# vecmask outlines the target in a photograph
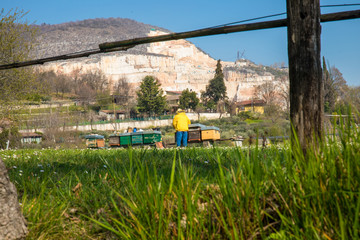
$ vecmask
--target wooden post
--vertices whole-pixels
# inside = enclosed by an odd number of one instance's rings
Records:
[[[287,0],[288,45],[289,70],[290,84],[290,118],[304,154],[307,148],[313,146],[317,139],[313,139],[317,137],[321,138],[323,126],[323,87],[321,63],[320,52],[320,36],[321,32],[320,17],[320,5],[319,0]],[[293,134],[292,138],[293,144],[295,139]]]
[[[17,191],[15,185],[11,183],[10,178],[9,180],[7,169],[1,158],[0,159],[0,184],[1,188],[0,195],[0,239],[25,239],[26,235],[28,232],[26,225],[26,221],[22,214],[20,206],[18,200]]]

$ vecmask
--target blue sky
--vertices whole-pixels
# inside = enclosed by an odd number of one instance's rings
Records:
[[[221,1],[207,0],[184,0],[180,1],[164,0],[127,0],[88,0],[84,1],[78,0],[1,0],[0,8],[4,8],[6,12],[13,8],[18,8],[29,12],[26,17],[30,23],[43,24],[41,23],[53,24],[95,18],[105,18],[114,17],[129,18],[141,22],[165,28],[175,32],[188,31],[257,17],[286,12],[286,0],[225,0]],[[287,37],[286,28],[280,28],[222,35],[188,39],[216,59],[227,61],[236,61],[238,51],[246,58],[258,64],[269,65],[284,62],[287,66]],[[360,19],[356,19],[322,24],[322,54],[331,65],[336,67],[342,72],[345,79],[349,85],[360,85]],[[321,5],[360,3],[360,0],[321,0]],[[322,8],[322,13],[360,9],[360,5],[351,7]],[[264,20],[274,20],[275,18],[269,18]],[[285,18],[285,16],[277,17],[278,18]]]

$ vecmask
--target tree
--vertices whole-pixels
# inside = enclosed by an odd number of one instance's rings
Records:
[[[54,71],[47,71],[39,72],[41,71],[36,71],[35,75],[36,73],[35,87],[37,87],[37,91],[42,94],[49,95],[50,95],[52,91],[52,87],[51,84],[56,75]]]
[[[131,92],[128,90],[132,88],[125,77],[123,77],[116,82],[113,87],[113,91],[112,93],[114,97],[116,104],[121,104],[126,110],[126,112],[129,112],[129,108],[131,104],[133,104],[131,93]]]
[[[229,99],[225,99],[223,100],[219,100],[216,106],[216,109],[219,114],[220,112],[219,118],[221,118],[223,114],[229,111],[230,109],[230,105],[231,103],[227,100]]]
[[[161,85],[157,79],[156,79],[152,76],[146,76],[141,83],[140,88],[140,90],[136,92],[138,98],[137,99],[137,104],[139,112],[144,113],[148,113],[149,117],[150,116],[154,114],[161,114],[164,112],[166,105],[166,98],[163,94],[163,90],[161,89]]]
[[[83,85],[87,85],[90,89],[94,91],[95,93],[100,92],[108,91],[108,81],[104,74],[100,71],[92,71],[94,72],[89,71],[89,72],[82,74],[80,79],[80,83]]]
[[[3,8],[0,12],[0,64],[5,64],[27,60],[32,49],[36,32],[33,27],[22,20],[25,14],[21,11],[15,10],[4,14]],[[0,211],[1,215],[0,220],[0,239],[18,239],[25,238],[27,231],[25,220],[22,215],[18,200],[17,193],[15,186],[10,182],[5,165],[0,158]],[[0,71],[0,102],[1,106],[0,113],[4,114],[0,116],[0,120],[4,119],[5,114],[9,116],[11,105],[15,105],[15,101],[25,99],[29,93],[33,91],[32,83],[34,79],[31,69],[13,69],[4,71]]]
[[[342,74],[339,69],[334,66],[333,65],[330,69],[330,78],[337,97],[337,99],[344,99],[349,89],[345,79],[344,79]]]
[[[336,100],[336,95],[333,83],[331,80],[330,73],[327,68],[326,61],[325,63],[325,59],[323,56],[323,71],[324,91],[324,111],[330,113],[328,112],[332,112],[335,106]]]
[[[89,103],[94,100],[106,97],[107,98],[111,99],[109,92],[109,88],[108,81],[104,74],[100,71],[91,71],[84,73],[80,74],[78,69],[72,74],[74,75],[73,82],[73,87],[75,92],[84,103]]]
[[[320,35],[321,31],[320,18],[320,4],[319,0],[287,0],[287,18],[289,71],[290,83],[290,116],[291,122],[294,128],[294,133],[291,139],[293,144],[296,144],[295,134],[304,154],[306,154],[308,147],[313,146],[317,139],[321,139],[323,130],[323,88],[322,73],[320,53]]]
[[[277,121],[278,120],[283,117],[283,112],[280,106],[276,104],[270,103],[272,104],[267,104],[264,108],[264,114],[268,120],[269,118],[274,125]]]
[[[356,86],[358,87],[349,87],[349,90],[346,97],[346,102],[350,105],[351,105],[354,110],[360,112],[360,86]]]
[[[10,11],[8,13],[4,13],[4,8],[0,12],[0,64],[6,64],[28,60],[30,54],[34,46],[35,38],[37,32],[36,28],[28,24],[23,19],[26,13],[18,10]],[[20,69],[13,69],[0,71],[0,102],[1,108],[0,110],[2,114],[8,116],[14,105],[17,105],[16,101],[23,100],[25,99],[34,92],[33,84],[35,79],[32,69],[26,68]]]
[[[57,96],[60,96],[59,93],[61,93],[61,96],[63,98],[65,93],[70,93],[72,90],[72,84],[70,78],[67,76],[62,74],[60,75],[56,75],[55,78],[52,78],[52,82],[51,83],[53,91],[55,91]]]
[[[209,84],[206,87],[206,91],[202,93],[202,99],[208,108],[214,109],[219,101],[220,100],[224,100],[227,98],[226,93],[226,88],[224,80],[224,76],[222,70],[221,61],[219,60],[218,59],[214,78],[210,80]]]
[[[263,100],[267,106],[270,106],[270,109],[275,108],[275,104],[277,110],[283,110],[288,113],[290,106],[289,97],[289,90],[288,77],[286,76],[281,76],[276,78],[275,79],[275,80],[270,82],[268,81],[262,84],[257,86],[255,89],[254,96],[255,98]]]
[[[276,85],[272,82],[267,81],[267,82],[257,86],[254,93],[255,97],[262,100],[267,104],[272,104],[274,103],[277,91],[276,89]]]
[[[290,109],[290,93],[289,84],[289,80],[288,76],[281,76],[278,80],[279,86],[278,84],[280,100],[284,105],[285,107],[285,112],[288,113],[289,113]]]
[[[339,97],[341,99],[340,100],[345,98],[346,92],[348,92],[348,87],[344,78],[343,77],[341,72],[334,66],[332,67],[328,70],[325,62],[325,58],[323,56],[323,70],[324,92],[324,111],[330,113],[331,113],[335,110],[334,109]]]
[[[189,89],[185,89],[187,90],[182,91],[182,93],[179,100],[180,102],[180,108],[185,109],[191,108],[194,112],[196,108],[199,103],[199,98],[197,98],[196,93],[192,91],[189,91]]]

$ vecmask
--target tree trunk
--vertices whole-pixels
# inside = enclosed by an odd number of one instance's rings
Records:
[[[26,222],[22,214],[20,206],[18,201],[17,192],[15,186],[10,182],[5,165],[0,158],[0,239],[12,240],[13,239],[24,239],[27,233]]]
[[[323,126],[323,85],[321,64],[320,51],[320,36],[321,32],[320,17],[320,5],[319,0],[287,0],[288,41],[289,74],[290,80],[290,118],[302,149],[305,154],[307,147],[312,146],[316,142],[317,138],[321,138]],[[295,139],[293,134],[292,138],[293,144]]]

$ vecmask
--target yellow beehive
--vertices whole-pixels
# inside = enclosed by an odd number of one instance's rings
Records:
[[[218,128],[214,127],[209,127],[209,129],[203,130],[201,132],[201,137],[202,141],[207,140],[219,140],[220,138],[220,130]]]

